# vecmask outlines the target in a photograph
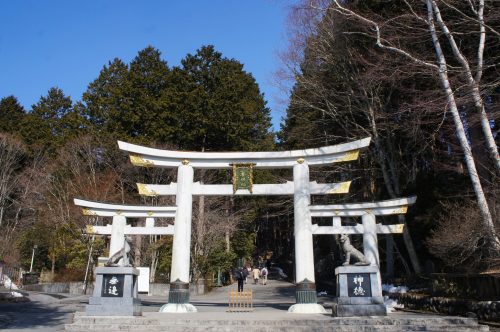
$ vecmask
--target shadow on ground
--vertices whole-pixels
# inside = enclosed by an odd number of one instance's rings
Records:
[[[37,302],[26,302],[22,303],[0,303],[0,317],[3,317],[0,321],[0,328],[2,329],[6,328],[10,330],[15,329],[22,329],[37,330],[37,327],[42,327],[45,329],[53,327],[53,331],[60,329],[61,325],[65,323],[68,319],[68,316],[74,311],[69,308],[59,307],[52,306]]]

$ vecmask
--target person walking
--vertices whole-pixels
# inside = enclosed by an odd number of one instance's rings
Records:
[[[243,292],[243,287],[245,278],[245,274],[246,270],[241,267],[240,267],[236,269],[234,274],[236,281],[237,279],[238,287],[238,292]]]
[[[245,279],[245,284],[247,284],[247,280],[249,275],[251,275],[252,269],[250,265],[249,265],[245,268],[246,272]]]
[[[262,285],[266,285],[267,283],[267,281],[268,271],[266,267],[263,267],[261,271],[260,276],[262,281]]]
[[[254,284],[258,284],[259,277],[260,273],[260,271],[256,265],[252,271],[252,275],[254,280]]]

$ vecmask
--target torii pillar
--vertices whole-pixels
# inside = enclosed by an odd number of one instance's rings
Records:
[[[193,305],[189,303],[189,278],[190,264],[191,230],[192,206],[192,191],[194,172],[193,168],[186,159],[178,168],[176,203],[177,207],[175,221],[173,245],[169,297],[168,303],[164,305],[160,308],[160,312],[171,313],[197,312],[197,310]]]
[[[312,229],[312,221],[309,207],[310,203],[309,170],[308,164],[303,158],[299,158],[293,168],[294,192],[294,227],[295,249],[295,271],[296,293],[296,304],[291,306],[287,311],[293,313],[326,313],[324,307],[318,304],[316,292],[314,270],[313,238]]]

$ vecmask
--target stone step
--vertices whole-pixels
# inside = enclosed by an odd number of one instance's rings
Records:
[[[154,312],[146,312],[141,316],[132,317],[128,316],[86,316],[81,313],[75,313],[73,324],[66,325],[66,331],[104,331],[108,332],[119,331],[130,331],[147,332],[162,331],[185,332],[231,332],[238,330],[249,332],[314,332],[318,331],[369,332],[385,331],[389,332],[404,331],[489,331],[488,326],[478,324],[476,319],[471,318],[448,316],[438,316],[418,314],[396,314],[383,317],[356,317],[336,318],[326,315],[289,315],[285,313],[240,313],[210,312],[177,315]]]
[[[326,331],[349,332],[380,332],[385,331],[389,332],[406,331],[451,331],[458,332],[481,331],[489,331],[488,326],[468,326],[446,325],[406,325],[394,326],[382,325],[332,326],[327,324],[323,326],[294,325],[286,326],[255,326],[245,328],[245,332],[318,332]],[[156,325],[142,326],[122,324],[72,324],[66,326],[66,331],[104,331],[108,332],[119,331],[135,331],[139,332],[154,331],[166,331],[166,325]],[[234,331],[234,326],[211,326],[171,325],[167,328],[169,332],[230,332]]]
[[[75,323],[66,325],[66,331],[104,331],[108,332],[117,331],[157,331],[190,332],[209,332],[213,331],[222,332],[226,331],[231,332],[238,328],[247,332],[265,332],[269,331],[288,332],[341,331],[345,332],[368,331],[449,331],[489,331],[488,326],[480,325],[473,319],[454,317],[436,317],[409,319],[395,319],[377,318],[368,318],[301,320],[292,319],[279,320],[223,319],[217,320],[195,319],[191,320],[179,319],[158,320],[153,318],[134,317],[88,317],[80,316],[75,318]]]
[[[95,317],[77,316],[74,320],[74,324],[104,324],[149,325],[189,325],[194,324],[206,326],[271,326],[294,325],[320,326],[329,325],[335,326],[364,325],[383,325],[392,326],[415,325],[431,325],[435,324],[442,325],[478,326],[477,321],[469,318],[455,317],[439,317],[417,318],[386,318],[382,317],[366,318],[351,318],[310,320],[306,319],[298,320],[294,319],[278,320],[268,320],[262,319],[258,320],[242,319],[163,319],[136,317]]]

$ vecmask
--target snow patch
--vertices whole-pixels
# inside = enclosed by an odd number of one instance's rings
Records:
[[[391,299],[387,296],[384,296],[384,304],[386,307],[386,311],[388,314],[393,312],[397,310],[395,309],[400,309],[404,308],[404,305],[402,304],[398,304],[396,300]]]
[[[382,284],[382,290],[389,293],[407,293],[408,291],[408,287],[406,286],[395,286],[392,284]]]
[[[14,283],[11,280],[7,275],[4,275],[3,278],[3,284],[5,288],[16,290],[19,290],[19,287]]]
[[[18,297],[16,298],[23,297],[23,296],[22,294],[18,292],[13,291],[11,292],[10,293],[12,297]]]

